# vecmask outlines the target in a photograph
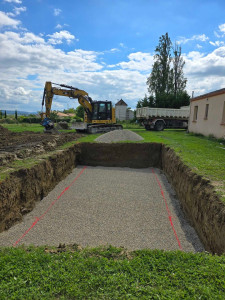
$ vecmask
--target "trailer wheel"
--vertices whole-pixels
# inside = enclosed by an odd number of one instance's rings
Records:
[[[150,125],[145,125],[145,129],[148,130],[150,130]]]
[[[161,121],[157,121],[155,124],[154,129],[157,131],[163,131],[164,129],[164,123]]]

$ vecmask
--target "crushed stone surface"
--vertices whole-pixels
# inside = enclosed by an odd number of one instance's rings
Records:
[[[129,130],[115,130],[110,132],[109,132],[102,135],[95,139],[95,141],[102,143],[107,143],[123,141],[140,141],[144,139],[139,135]]]
[[[129,250],[146,249],[180,250],[179,246],[168,216],[169,209],[172,221],[183,250],[192,252],[205,251],[195,231],[185,219],[174,191],[168,182],[165,176],[159,169],[151,168],[139,169],[107,167],[90,167],[78,166],[41,201],[37,203],[33,211],[23,216],[23,221],[13,226],[7,231],[0,233],[0,246],[12,246],[20,239],[18,245],[43,245],[56,246],[60,244],[77,244],[83,247],[93,247],[104,245],[123,246]],[[162,187],[167,203],[167,207],[161,193]],[[155,175],[156,174],[161,186],[158,185]]]

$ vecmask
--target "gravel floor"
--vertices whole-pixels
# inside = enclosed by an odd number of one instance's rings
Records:
[[[205,251],[194,230],[185,220],[173,190],[160,170],[151,168],[141,169],[98,167],[89,167],[78,166],[66,179],[60,182],[52,192],[40,202],[36,206],[32,212],[24,216],[24,220],[7,231],[0,234],[0,246],[9,246],[17,244],[34,245],[58,245],[62,243],[71,244],[76,243],[82,246],[96,246],[108,244],[116,246],[123,246],[131,250],[144,248],[174,250],[179,249],[178,238],[184,251]],[[172,215],[173,229],[168,216],[168,209]],[[166,209],[165,198],[168,205]],[[156,177],[158,178],[160,185],[157,181]],[[161,190],[163,190],[164,200]]]
[[[109,132],[102,135],[95,139],[95,141],[103,143],[107,143],[123,141],[140,141],[144,139],[139,135],[129,130],[115,130],[110,132]]]

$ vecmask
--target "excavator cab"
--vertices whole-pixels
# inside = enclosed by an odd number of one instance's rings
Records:
[[[112,118],[112,102],[110,101],[93,101],[92,104],[92,120],[111,120]]]

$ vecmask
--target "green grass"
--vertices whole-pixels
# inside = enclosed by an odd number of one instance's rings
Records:
[[[43,132],[43,126],[39,124],[33,124],[23,123],[20,123],[16,124],[1,124],[1,126],[2,126],[10,130],[10,131],[17,132],[31,131],[36,132]]]
[[[112,247],[78,250],[76,245],[69,250],[48,248],[0,248],[0,299],[7,299],[225,299],[225,256],[214,256],[204,253],[184,253],[179,251],[173,252],[166,252],[158,250],[143,250],[129,253],[122,249]]]

